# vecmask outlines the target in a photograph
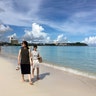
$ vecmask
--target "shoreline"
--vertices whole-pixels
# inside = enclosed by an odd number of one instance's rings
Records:
[[[69,72],[67,73],[73,74],[79,76],[85,77],[86,78],[95,79],[96,81],[96,76],[90,73],[79,71],[81,70],[78,70],[70,68],[60,66],[46,62],[42,62],[42,65],[46,66],[47,67],[48,67],[59,70],[65,72]],[[7,55],[6,53],[2,53],[1,51],[0,55],[6,58],[12,59],[10,58],[12,58],[14,62],[17,60],[17,56],[16,56],[9,54]]]
[[[73,74],[78,76],[87,77],[85,78],[95,79],[96,81],[96,76],[94,75],[88,74],[90,73],[80,71],[70,68],[63,67],[61,66],[57,66],[53,64],[54,65],[47,63],[41,63],[45,66],[50,67],[64,72],[69,72],[67,73]]]
[[[16,71],[15,69],[15,65],[13,64],[13,60],[11,63],[10,59],[0,56],[0,60],[2,63],[0,69],[0,76],[2,77],[1,79],[0,86],[1,84],[0,91],[1,89],[0,95],[3,96],[15,96],[19,95],[24,96],[32,96],[30,95],[37,96],[69,96],[95,96],[96,94],[96,80],[80,76],[75,75],[70,73],[59,70],[57,70],[57,69],[42,65],[41,63],[40,68],[40,79],[38,82],[36,79],[36,71],[35,73],[35,77],[33,81],[34,85],[28,85],[30,84],[26,81],[25,83],[20,81],[21,77],[20,71]],[[27,77],[26,80],[28,79]],[[16,64],[16,61],[15,62]]]

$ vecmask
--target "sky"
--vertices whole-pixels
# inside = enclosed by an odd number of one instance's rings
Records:
[[[59,42],[57,43],[64,42],[84,42],[84,43],[96,45],[96,0],[34,0],[0,0],[0,41],[7,41],[11,38],[9,37],[14,37],[14,39],[18,39],[21,43],[22,40],[26,40],[29,42],[39,42],[48,43]]]

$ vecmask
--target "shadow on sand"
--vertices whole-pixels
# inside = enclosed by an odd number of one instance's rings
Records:
[[[40,79],[38,80],[42,80],[47,76],[51,74],[48,72],[46,73],[40,74],[39,77]],[[33,80],[32,78],[33,83],[37,81],[38,81],[37,76],[34,76]],[[27,80],[26,78],[25,82],[29,82],[28,78]]]
[[[48,72],[46,73],[40,74],[40,79],[43,79],[47,76],[51,74]]]
[[[44,73],[39,75],[40,79],[38,80],[43,80],[45,77],[50,75],[50,73],[48,72],[46,73]],[[37,77],[36,75],[33,79],[33,83],[37,81],[38,81],[37,78]]]

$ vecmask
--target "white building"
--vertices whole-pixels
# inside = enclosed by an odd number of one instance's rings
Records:
[[[10,39],[11,44],[18,44],[18,40],[13,38],[12,36]]]

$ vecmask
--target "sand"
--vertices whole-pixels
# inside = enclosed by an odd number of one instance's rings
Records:
[[[42,63],[41,62],[40,71],[40,80],[36,80],[36,75],[35,77],[33,81],[34,81],[34,83],[33,85],[29,85],[27,76],[25,77],[26,81],[27,82],[21,82],[21,77],[20,70],[18,71],[15,70],[17,61],[10,61],[12,60],[1,56],[0,57],[0,96],[96,96],[96,80],[94,79],[87,78],[82,76],[78,76],[70,73],[58,70],[57,69],[42,65]]]

